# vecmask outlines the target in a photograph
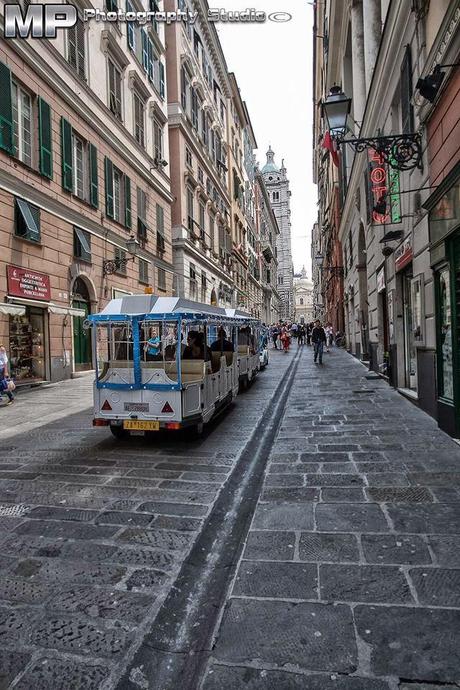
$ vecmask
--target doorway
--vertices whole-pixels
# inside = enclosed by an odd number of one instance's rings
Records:
[[[88,289],[85,282],[81,278],[77,278],[74,284],[72,307],[83,310],[86,316],[82,317],[73,316],[74,361],[75,371],[84,371],[92,368],[90,330],[84,328],[84,323],[87,317],[91,312],[91,303]]]

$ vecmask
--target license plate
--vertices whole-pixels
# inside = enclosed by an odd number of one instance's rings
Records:
[[[137,412],[149,412],[149,404],[147,403],[133,403],[125,402],[124,405],[124,411]]]
[[[127,430],[144,431],[159,431],[160,427],[159,421],[149,421],[127,420],[123,420],[123,428]]]

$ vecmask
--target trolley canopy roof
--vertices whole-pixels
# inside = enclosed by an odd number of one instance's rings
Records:
[[[181,318],[187,320],[202,321],[258,323],[251,315],[239,310],[222,308],[177,297],[160,297],[148,294],[143,295],[127,295],[120,298],[112,299],[100,313],[89,315],[87,320],[94,322],[121,321],[135,317],[147,320],[177,320]]]

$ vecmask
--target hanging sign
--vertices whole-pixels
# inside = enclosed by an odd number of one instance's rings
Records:
[[[397,248],[394,253],[395,263],[395,270],[398,271],[405,267],[406,265],[410,263],[413,257],[412,241],[411,236],[408,236]]]
[[[25,269],[20,268],[13,266],[7,266],[8,294],[12,296],[33,299],[48,301],[51,299],[50,286],[50,279],[48,275]]]
[[[369,149],[369,184],[371,193],[372,215],[373,224],[392,224],[401,222],[400,187],[399,171],[388,165],[384,161],[382,155],[373,149]]]

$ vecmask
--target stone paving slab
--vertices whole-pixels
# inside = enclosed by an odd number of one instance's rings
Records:
[[[382,381],[365,380],[366,368],[343,352],[333,349],[320,371],[311,363],[311,350],[304,348],[296,384],[287,403],[278,436],[271,452],[265,482],[216,637],[216,641],[201,690],[268,689],[279,690],[434,690],[460,687],[460,470],[460,448],[436,427],[436,423]],[[309,500],[304,491],[317,487],[320,493]],[[324,611],[334,611],[335,619],[328,619]],[[295,485],[303,474],[304,486]]]

